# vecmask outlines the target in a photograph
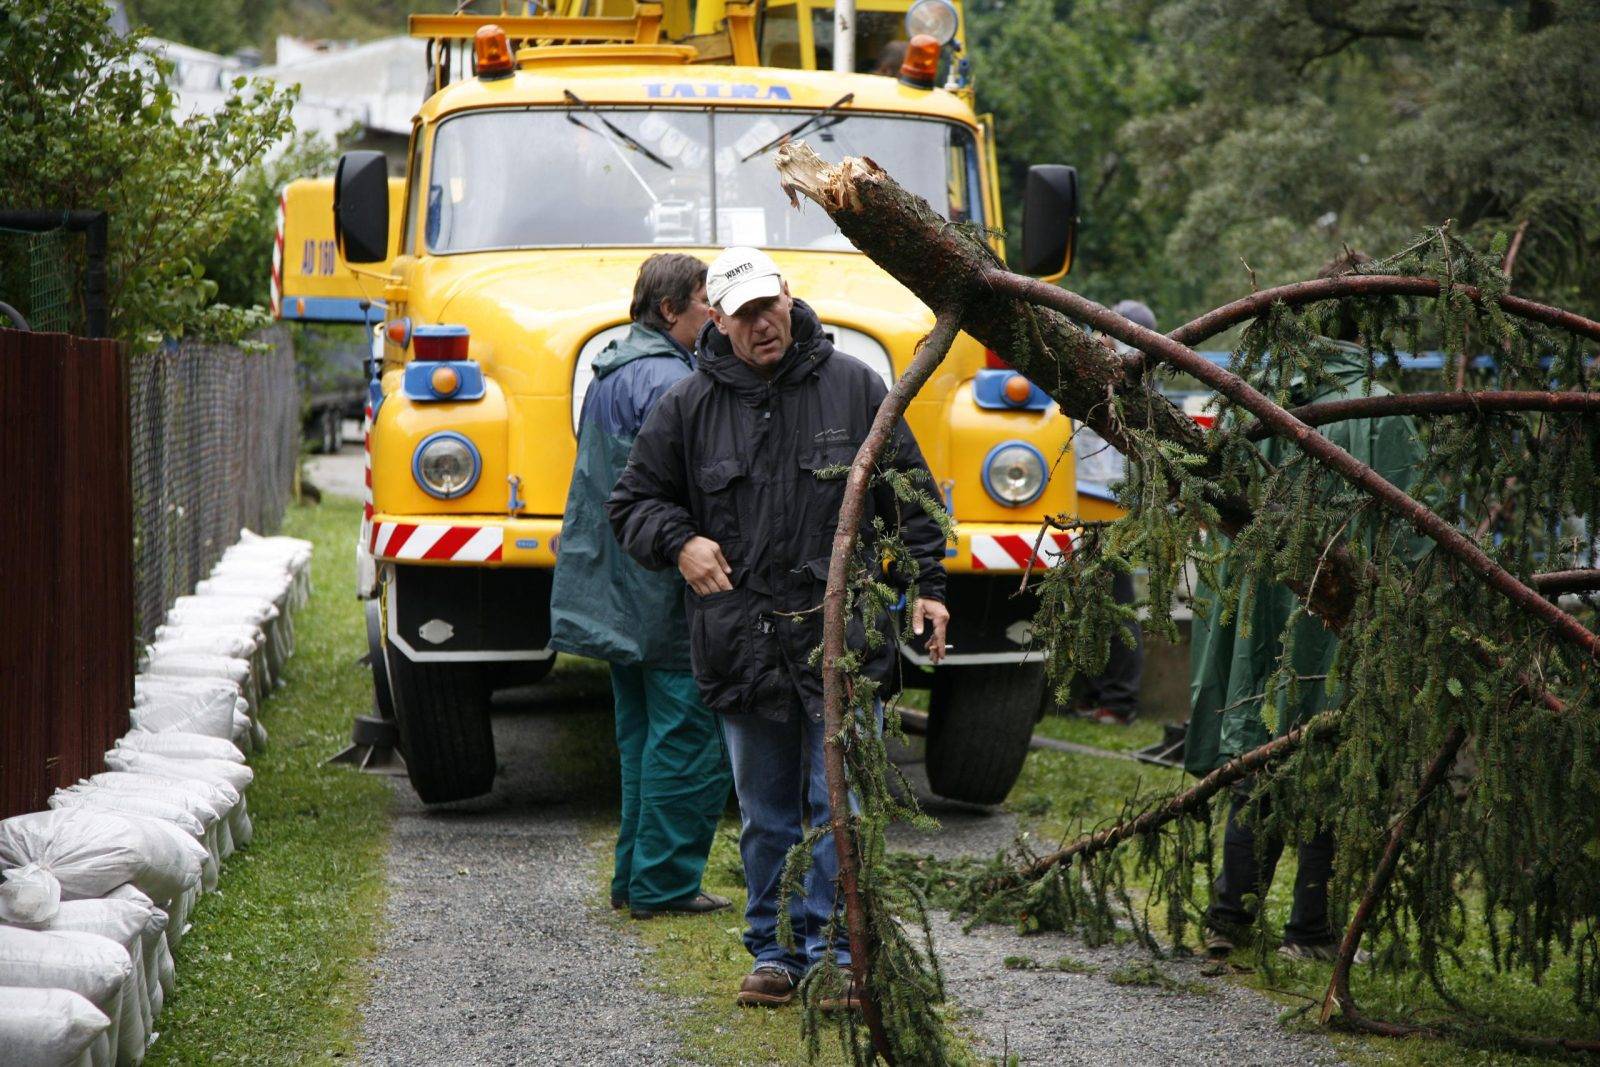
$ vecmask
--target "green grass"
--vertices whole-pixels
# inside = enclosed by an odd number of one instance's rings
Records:
[[[234,1063],[300,1064],[333,1062],[353,1055],[385,901],[384,862],[387,848],[389,788],[382,779],[320,764],[348,740],[351,716],[370,705],[370,675],[355,662],[365,651],[364,622],[354,591],[352,540],[359,522],[360,505],[331,499],[317,507],[291,507],[283,532],[315,541],[315,596],[296,618],[297,652],[284,671],[287,683],[266,702],[262,714],[271,738],[266,751],[251,758],[257,775],[248,797],[256,831],[252,845],[225,862],[219,892],[206,896],[194,913],[192,930],[177,954],[177,987],[157,1025],[161,1035],[147,1062],[155,1066]]]
[[[807,1064],[799,1003],[780,1009],[742,1009],[733,1002],[740,982],[753,963],[741,940],[746,897],[737,847],[738,822],[726,818],[714,841],[703,884],[706,891],[732,899],[730,909],[704,916],[660,916],[647,921],[630,920],[625,913],[612,913],[610,920],[646,947],[650,987],[677,1002],[670,1011],[686,1062],[729,1065]],[[610,837],[596,845],[595,907],[607,912],[611,872]],[[825,1037],[820,1065],[847,1064],[830,1032]]]
[[[1181,773],[1130,762],[1046,750],[1033,752],[1007,803],[1040,852],[1076,835],[1081,827],[1108,824],[1118,818],[1125,797],[1152,797],[1192,782]],[[1596,1021],[1578,1011],[1570,999],[1571,960],[1559,960],[1540,986],[1523,973],[1495,975],[1481,927],[1473,917],[1474,932],[1464,947],[1462,966],[1445,965],[1446,985],[1468,1011],[1463,1017],[1493,1029],[1528,1035],[1594,1036]],[[1336,1035],[1339,1052],[1352,1062],[1427,1067],[1461,1064],[1525,1064],[1570,1062],[1565,1059],[1516,1053],[1443,1039],[1418,1038],[1401,1040]],[[1455,1019],[1458,1013],[1438,997],[1417,969],[1379,975],[1359,967],[1352,979],[1352,990],[1363,1011],[1374,1018],[1428,1022]],[[1272,954],[1261,961],[1244,952],[1241,962],[1250,969],[1234,979],[1279,999],[1289,1008],[1301,1008],[1313,997],[1319,1004],[1331,974],[1331,965],[1287,960]],[[1130,727],[1106,726],[1050,715],[1037,730],[1048,736],[1109,749],[1131,750],[1158,740],[1160,725],[1141,721]],[[1281,862],[1265,903],[1269,929],[1281,929],[1291,906],[1294,861],[1292,851]],[[1139,880],[1130,872],[1130,884],[1138,901]],[[1153,914],[1158,930],[1162,916]],[[1295,1025],[1307,1025],[1303,1014]]]

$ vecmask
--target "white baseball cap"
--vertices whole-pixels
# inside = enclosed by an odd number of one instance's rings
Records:
[[[708,268],[706,285],[708,301],[726,314],[735,314],[741,306],[755,299],[775,297],[781,294],[782,279],[778,267],[767,254],[756,248],[745,246],[732,246],[720,253]]]

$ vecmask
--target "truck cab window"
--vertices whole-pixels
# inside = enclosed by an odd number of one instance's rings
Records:
[[[750,155],[807,116],[808,111],[597,108],[582,106],[569,109],[509,109],[468,113],[442,121],[434,135],[424,237],[431,253],[451,253],[525,247],[754,245],[773,248],[852,249],[822,211],[792,209],[776,180],[770,152]],[[972,132],[953,123],[900,116],[855,114],[844,108],[804,137],[827,160],[868,153],[952,219],[981,221],[970,177],[977,166]]]

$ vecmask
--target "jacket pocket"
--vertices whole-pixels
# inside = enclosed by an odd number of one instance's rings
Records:
[[[701,596],[689,589],[688,600],[692,617],[690,632],[690,651],[695,674],[705,703],[714,711],[729,713],[741,711],[747,676],[751,665],[747,591],[739,586],[729,590]]]
[[[701,465],[696,474],[696,481],[702,500],[702,533],[721,543],[743,540],[743,532],[739,521],[738,496],[740,482],[746,474],[745,462],[739,458],[726,458]]]
[[[799,483],[797,496],[801,503],[800,529],[813,530],[823,535],[817,547],[823,551],[831,550],[832,530],[837,528],[839,510],[842,505],[850,466],[860,446],[859,442],[837,442],[813,447],[798,454]]]

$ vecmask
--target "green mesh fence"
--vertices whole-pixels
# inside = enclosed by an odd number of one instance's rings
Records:
[[[193,341],[166,345],[156,351],[132,355],[128,369],[133,494],[135,603],[139,638],[148,642],[176,596],[190,594],[244,527],[258,533],[276,532],[291,494],[301,441],[301,417],[292,341],[288,330],[281,325],[263,333],[264,351]]]
[[[40,331],[86,333],[86,325],[81,280],[83,276],[83,234],[66,228],[37,232],[0,227],[0,300],[12,306],[24,315],[32,329]]]

